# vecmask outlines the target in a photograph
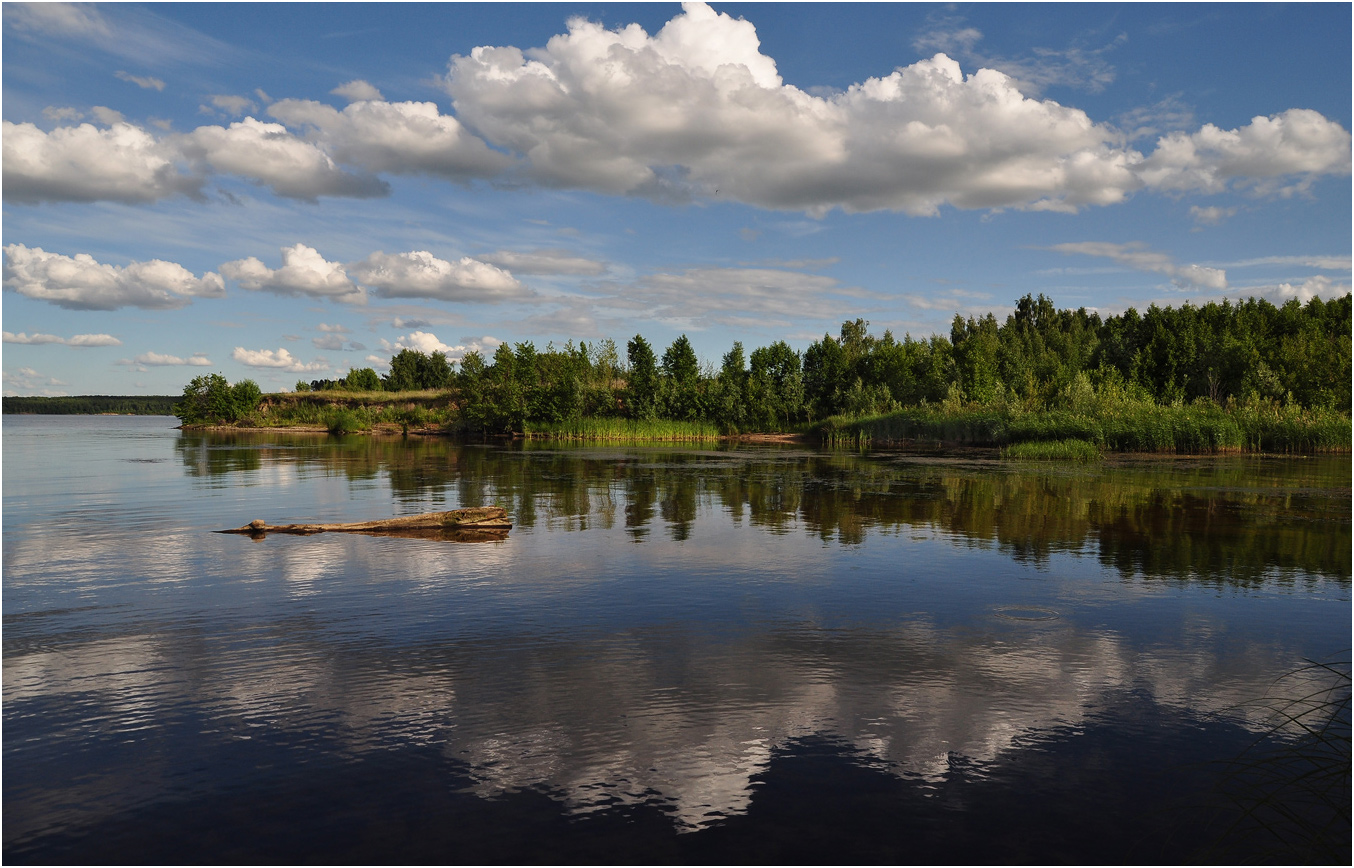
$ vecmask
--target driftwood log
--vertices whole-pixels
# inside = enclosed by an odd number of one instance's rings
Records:
[[[335,523],[270,525],[259,518],[242,527],[216,531],[227,534],[243,534],[258,538],[270,533],[306,535],[330,532],[457,540],[503,539],[512,526],[502,507],[474,507],[469,508],[356,523]]]

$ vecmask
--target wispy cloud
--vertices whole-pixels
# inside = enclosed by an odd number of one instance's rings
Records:
[[[3,343],[26,344],[34,345],[41,344],[56,344],[77,347],[98,347],[119,346],[123,343],[112,335],[104,334],[78,334],[67,338],[49,334],[35,333],[30,335],[22,332],[16,334],[8,331],[3,331]]]
[[[1075,242],[1053,245],[1046,249],[1068,254],[1104,257],[1135,270],[1163,274],[1179,287],[1223,290],[1227,288],[1226,272],[1221,269],[1191,264],[1179,265],[1167,254],[1151,250],[1142,242],[1115,243],[1107,242]]]

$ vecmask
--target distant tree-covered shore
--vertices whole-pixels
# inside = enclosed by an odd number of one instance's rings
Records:
[[[24,397],[6,396],[0,399],[5,414],[94,415],[112,414],[129,415],[174,415],[174,406],[180,399],[176,396],[121,396],[88,395],[84,396],[40,397]]]
[[[1101,449],[1133,451],[1348,450],[1351,400],[1351,296],[1276,306],[1264,300],[1158,307],[1103,318],[1095,311],[1057,309],[1050,299],[1025,295],[1006,319],[955,316],[949,336],[872,335],[865,319],[848,320],[800,353],[781,340],[749,352],[737,341],[716,364],[700,361],[685,334],[660,353],[640,334],[620,346],[612,340],[538,348],[531,342],[499,345],[491,357],[469,352],[456,367],[441,354],[402,350],[384,378],[369,368],[351,371],[344,379],[298,383],[296,393],[261,396],[250,380],[232,386],[217,375],[190,383],[176,412],[187,424],[318,425],[337,433],[383,426],[434,428],[470,436],[520,435],[571,438],[707,439],[712,436],[815,431],[827,440],[866,443],[928,438],[994,446],[1023,441],[1085,441]]]

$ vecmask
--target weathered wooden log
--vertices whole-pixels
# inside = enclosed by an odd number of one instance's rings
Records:
[[[363,522],[271,525],[259,518],[242,527],[216,531],[227,534],[243,534],[259,537],[272,533],[308,535],[329,532],[408,536],[424,538],[502,538],[512,526],[506,515],[506,510],[500,507],[476,507]]]

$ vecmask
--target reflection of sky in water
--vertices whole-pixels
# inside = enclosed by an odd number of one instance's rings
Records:
[[[469,764],[482,795],[548,785],[574,811],[660,799],[686,829],[744,811],[774,749],[803,736],[833,736],[895,773],[936,781],[960,758],[982,769],[1036,745],[1042,732],[1074,731],[1127,693],[1147,694],[1159,705],[1263,728],[1268,719],[1253,700],[1303,660],[1349,649],[1349,489],[1330,491],[1312,465],[1269,463],[1234,490],[1190,471],[1130,471],[1116,488],[1094,474],[1021,476],[1004,468],[922,468],[789,451],[683,457],[681,450],[593,450],[587,463],[568,451],[495,452],[479,447],[358,443],[327,451],[315,438],[286,448],[181,441],[144,419],[51,429],[5,423],[4,658],[7,833],[81,823],[125,805],[218,786],[193,764],[212,744],[282,732],[306,751],[359,755],[423,744]],[[477,502],[514,504],[519,525],[506,542],[466,544],[338,535],[257,540],[206,533],[255,518],[348,520]],[[1231,584],[1211,564],[1210,533],[1235,540],[1249,533],[1256,548]],[[1187,534],[1205,569],[1186,560],[1159,529]],[[1084,502],[1037,513],[1051,498],[1086,493]],[[72,752],[91,758],[81,774],[59,774]],[[1171,510],[1197,508],[1200,527]],[[1120,567],[1162,565],[1160,574]]]

